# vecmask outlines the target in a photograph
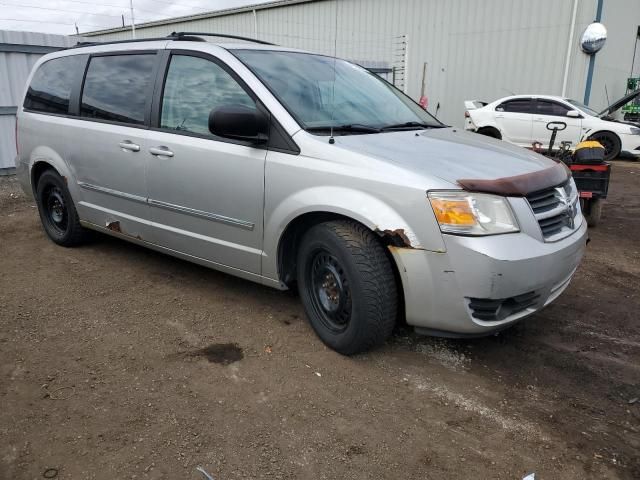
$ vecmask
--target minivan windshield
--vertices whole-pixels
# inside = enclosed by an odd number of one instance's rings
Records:
[[[327,56],[297,52],[262,50],[235,50],[234,54],[267,86],[304,129],[325,134],[332,126],[339,134],[372,133],[388,130],[431,128],[444,127],[441,123],[389,83],[361,67],[346,61]]]

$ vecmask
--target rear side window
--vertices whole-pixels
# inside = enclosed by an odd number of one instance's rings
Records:
[[[496,111],[500,111],[516,113],[526,113],[533,114],[533,103],[531,99],[515,99],[504,102],[496,107]]]
[[[569,110],[569,108],[558,103],[550,101],[542,100],[537,100],[537,106],[536,113],[542,115],[562,116],[566,116],[566,114]]]
[[[35,73],[27,92],[24,103],[24,108],[35,111],[48,113],[67,114],[69,109],[69,104],[72,88],[74,84],[82,73],[84,62],[82,56],[69,56],[50,60],[42,64]]]
[[[81,109],[81,116],[98,119],[134,124],[143,124],[144,120],[146,100],[152,86],[152,73],[156,54],[132,54],[130,55],[114,55],[91,57],[87,71],[82,94]]]

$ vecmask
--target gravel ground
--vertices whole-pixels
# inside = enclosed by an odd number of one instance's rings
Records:
[[[346,359],[324,347],[309,327],[296,297],[159,254],[124,242],[100,236],[89,245],[75,249],[58,248],[43,235],[34,205],[23,196],[13,178],[0,178],[0,479],[33,479],[54,475],[59,479],[203,479],[195,468],[200,465],[216,479],[412,479],[475,478],[519,479],[534,471],[537,479],[640,479],[640,234],[640,164],[617,161],[602,224],[592,231],[587,256],[570,287],[553,305],[500,335],[478,340],[457,341],[420,337],[400,326],[386,346],[368,354]]]

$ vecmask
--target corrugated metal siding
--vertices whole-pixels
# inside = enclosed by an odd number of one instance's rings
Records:
[[[422,80],[423,63],[427,62],[426,91],[429,101],[429,109],[433,114],[439,104],[439,117],[448,124],[462,125],[465,99],[492,100],[512,93],[560,94],[573,4],[573,0],[489,0],[478,2],[463,0],[324,0],[256,10],[259,38],[283,45],[329,54],[334,53],[334,39],[337,31],[337,56],[364,62],[380,62],[390,65],[399,65],[402,60],[401,42],[406,35],[408,39],[408,61],[407,70],[408,93],[415,99],[419,99]],[[168,25],[137,28],[138,36],[163,36],[174,30],[212,31],[255,36],[253,12],[244,12],[239,14],[179,22]],[[596,0],[580,0],[573,44],[569,93],[578,98],[583,97],[580,91],[584,86],[584,69],[589,59],[579,51],[577,41],[586,24],[593,18]],[[129,30],[93,37],[97,39],[130,39]]]
[[[601,21],[608,29],[608,38],[604,48],[596,55],[590,105],[601,111],[609,104],[624,94],[626,89],[626,80],[631,75],[631,71],[638,25],[640,27],[640,0],[616,0],[615,2],[605,1]],[[636,76],[640,74],[639,58],[636,57],[634,71]],[[582,101],[582,93],[578,98]],[[583,33],[583,27],[578,34]],[[607,102],[607,91],[609,100]]]
[[[16,155],[15,146],[15,116],[0,116],[0,169],[6,169],[15,167],[14,160]]]
[[[21,100],[27,78],[33,66],[42,54],[7,52],[0,51],[0,107],[16,107]],[[73,45],[77,42],[77,38],[71,37],[31,32],[5,31],[0,31],[0,44],[29,45],[57,47],[68,47]],[[11,115],[1,115],[0,120],[0,169],[14,168],[15,150],[15,117]]]

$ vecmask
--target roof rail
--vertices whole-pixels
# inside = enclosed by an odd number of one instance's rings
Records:
[[[189,39],[190,41],[193,37],[208,36],[233,39],[240,40],[266,45],[275,45],[275,44],[265,41],[247,37],[228,34],[215,33],[201,32],[173,32],[166,38],[171,38],[177,40],[184,40]]]
[[[207,41],[199,37],[206,36],[210,36],[240,40],[267,45],[275,45],[272,43],[247,37],[225,34],[198,32],[174,32],[165,37],[161,37],[143,38],[123,40],[118,40],[102,42],[77,42],[76,45],[70,48],[77,48],[89,46],[116,44],[165,40],[172,40],[191,41],[202,42]]]
[[[171,36],[166,37],[158,37],[142,38],[123,40],[119,40],[100,42],[99,41],[93,42],[78,42],[70,48],[77,48],[90,46],[115,44],[134,43],[139,42],[158,41],[162,40],[163,41],[171,40]],[[190,41],[197,41],[201,42],[206,40],[195,37],[187,37],[181,40]]]

